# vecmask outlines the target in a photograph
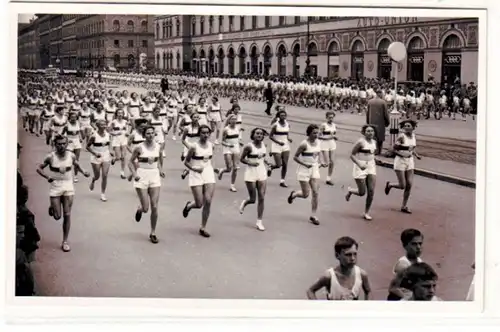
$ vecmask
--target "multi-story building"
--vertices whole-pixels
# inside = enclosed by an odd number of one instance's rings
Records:
[[[64,68],[75,68],[77,65],[77,54],[76,31],[76,18],[79,16],[75,14],[62,14],[62,40],[61,57],[60,61],[62,61],[61,66]]]
[[[311,72],[324,77],[392,77],[397,70],[399,80],[425,81],[430,74],[438,80],[453,80],[457,75],[464,82],[477,82],[478,60],[478,18],[400,17],[316,17],[270,16],[210,16],[174,15],[155,17],[155,62],[157,67],[198,71],[210,73],[267,73],[298,76],[304,73],[309,58]],[[387,48],[392,41],[400,41],[406,45],[408,53],[407,59],[398,65],[392,63],[387,54]]]
[[[37,24],[33,21],[26,24],[18,24],[18,68],[29,69],[34,69],[39,68],[39,50],[38,31]]]
[[[145,54],[151,63],[154,57],[154,34],[153,30],[154,24],[152,16],[146,15],[79,15],[76,19],[75,27],[76,35],[76,44],[77,52],[76,56],[80,67],[95,68],[111,67],[120,68],[133,68],[138,66],[140,54]]]

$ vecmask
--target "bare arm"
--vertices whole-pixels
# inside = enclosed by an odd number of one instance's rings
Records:
[[[303,166],[308,168],[312,166],[310,165],[305,163],[301,160],[300,159],[300,155],[305,151],[307,147],[305,143],[302,143],[297,149],[295,154],[294,157],[294,161],[299,164]]]
[[[44,169],[49,165],[50,165],[51,160],[51,156],[49,154],[44,160],[38,167],[37,169],[37,173],[44,178],[50,181],[51,178],[47,175],[45,173]]]
[[[328,290],[330,289],[331,285],[330,286],[331,281],[331,277],[329,275],[325,274],[324,274],[312,285],[310,287],[307,291],[307,296],[309,300],[317,300],[317,298],[316,293],[320,290],[324,288]]]
[[[360,151],[361,147],[361,142],[358,141],[354,146],[351,152],[351,154],[350,158],[358,167],[362,168],[359,161],[356,157],[357,153]]]
[[[370,292],[371,294],[371,288],[368,277],[366,271],[362,270],[361,271],[362,286],[364,293],[364,300],[369,300]]]

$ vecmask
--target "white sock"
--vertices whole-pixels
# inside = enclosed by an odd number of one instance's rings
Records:
[[[327,176],[326,180],[329,181],[331,180],[331,177],[329,176]]]

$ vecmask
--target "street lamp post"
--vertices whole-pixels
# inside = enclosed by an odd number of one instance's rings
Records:
[[[307,16],[307,32],[306,53],[307,58],[306,59],[306,65],[305,72],[306,76],[309,76],[310,66],[310,54],[309,50],[310,36],[310,16]]]

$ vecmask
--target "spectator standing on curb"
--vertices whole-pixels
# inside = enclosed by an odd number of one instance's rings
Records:
[[[269,82],[267,87],[264,92],[264,98],[266,101],[267,106],[266,109],[265,113],[270,116],[271,114],[271,109],[274,101],[274,97],[271,83]]]
[[[372,125],[375,129],[375,137],[377,144],[377,148],[376,155],[380,155],[382,150],[385,139],[385,134],[386,130],[385,128],[389,126],[390,122],[387,104],[381,97],[381,90],[377,90],[376,97],[368,101],[368,109],[366,115],[366,124]]]

